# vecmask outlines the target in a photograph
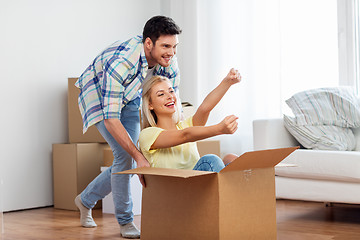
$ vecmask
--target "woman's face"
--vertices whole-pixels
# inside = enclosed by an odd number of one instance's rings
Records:
[[[171,115],[176,112],[176,102],[177,100],[175,92],[171,85],[169,81],[163,81],[154,85],[151,90],[149,105],[149,109],[154,111],[157,116],[164,114],[171,114]]]

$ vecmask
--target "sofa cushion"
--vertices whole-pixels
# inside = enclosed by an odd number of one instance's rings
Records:
[[[310,149],[332,150],[349,151],[354,150],[356,145],[356,141],[353,133],[350,128],[346,128],[330,125],[298,125],[295,119],[284,115],[284,125],[286,128],[303,147]]]
[[[294,114],[298,125],[333,125],[341,127],[354,127],[352,128],[360,127],[360,101],[354,92],[352,88],[346,87],[337,87],[335,88],[321,88],[304,91],[295,94],[290,98],[286,102]]]
[[[276,176],[275,178],[276,186],[276,198],[281,199],[288,199],[308,201],[339,203],[360,204],[360,184],[355,182],[329,181],[330,180],[306,179],[292,178]],[[293,191],[295,187],[298,191]],[[345,239],[351,239],[350,237]]]
[[[338,151],[315,150],[299,149],[294,152],[282,161],[282,163],[294,164],[297,167],[287,167],[275,168],[275,174],[279,176],[297,178],[312,179],[333,180],[351,182],[360,182],[360,152]]]

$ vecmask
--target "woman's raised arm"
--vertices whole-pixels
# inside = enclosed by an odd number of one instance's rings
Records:
[[[238,71],[232,68],[227,75],[215,89],[209,93],[197,110],[193,117],[193,125],[196,126],[204,126],[206,123],[208,119],[210,113],[213,108],[215,107],[225,94],[232,85],[237,83],[241,81],[241,77]]]

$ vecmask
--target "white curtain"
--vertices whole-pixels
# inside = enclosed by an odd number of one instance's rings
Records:
[[[336,0],[232,0],[213,1],[199,0],[198,5],[198,102],[205,97],[208,92],[218,84],[232,66],[239,69],[243,77],[242,83],[234,86],[211,115],[210,122],[216,123],[222,120],[227,114],[236,114],[239,118],[239,130],[232,136],[220,136],[222,153],[233,152],[239,154],[252,149],[252,123],[253,119],[280,117],[286,110],[284,101],[296,92],[310,88],[333,86],[338,85],[337,23]]]
[[[231,67],[237,68],[241,72],[242,80],[240,84],[233,86],[225,97],[213,111],[208,124],[217,123],[227,115],[234,114],[239,117],[239,130],[232,136],[221,136],[217,138],[221,140],[221,149],[223,154],[231,152],[239,154],[252,149],[252,120],[264,117],[275,117],[280,116],[281,106],[279,97],[280,93],[280,85],[279,70],[280,64],[279,47],[278,5],[268,4],[274,1],[233,1],[229,0],[221,1],[212,1],[200,0],[198,10],[198,103],[223,79]]]
[[[184,30],[180,39],[179,58],[182,75],[181,93],[198,106],[204,98],[223,78],[232,67],[239,69],[243,78],[241,83],[232,87],[228,93],[212,113],[209,120],[209,124],[215,124],[222,120],[226,115],[234,114],[238,116],[239,129],[235,134],[216,137],[221,140],[221,148],[222,154],[230,152],[240,154],[253,149],[252,136],[252,123],[253,119],[282,117],[283,113],[287,111],[284,101],[296,92],[310,88],[334,86],[338,85],[338,72],[337,21],[336,0],[201,0],[193,1],[183,0],[172,3],[171,14]],[[189,71],[188,65],[195,66],[197,70]],[[192,45],[180,46],[184,42]],[[182,47],[188,51],[181,51]]]

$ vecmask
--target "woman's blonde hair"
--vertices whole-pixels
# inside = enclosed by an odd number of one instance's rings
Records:
[[[141,121],[141,129],[143,129],[149,127],[156,127],[157,125],[157,117],[154,111],[149,109],[149,104],[151,101],[151,88],[158,83],[167,81],[171,84],[170,80],[168,78],[161,76],[154,76],[144,83],[142,90],[142,100]],[[177,92],[176,93],[176,97],[177,99],[175,107],[176,111],[173,115],[174,122],[177,124],[180,121],[181,117],[180,99]]]

